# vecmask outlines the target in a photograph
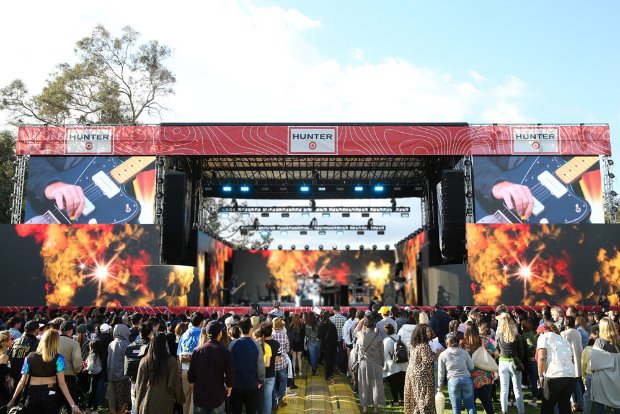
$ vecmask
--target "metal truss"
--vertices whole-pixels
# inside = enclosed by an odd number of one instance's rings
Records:
[[[275,231],[333,231],[370,231],[385,232],[387,226],[379,225],[300,225],[259,225],[248,225],[239,227],[240,234],[246,234],[249,232],[262,231],[266,231],[270,232]]]
[[[618,210],[617,201],[616,197],[619,195],[614,190],[614,180],[615,176],[612,171],[612,167],[614,163],[610,156],[603,156],[601,161],[603,172],[603,193],[604,205],[605,221],[608,223],[617,223],[616,217]]]
[[[265,207],[245,206],[237,206],[234,205],[221,207],[218,211],[218,213],[306,213],[310,212],[323,213],[410,213],[410,207],[349,207],[333,206],[311,207],[289,206],[269,206]]]
[[[474,208],[473,187],[472,176],[473,178],[472,158],[469,154],[463,157],[464,176],[465,196],[465,210],[466,214],[465,218],[466,223],[474,223]]]
[[[156,166],[156,180],[155,191],[156,195],[155,200],[155,224],[159,225],[163,224],[163,219],[164,197],[165,188],[164,184],[166,171],[165,157],[161,156],[157,156],[155,164]]]
[[[15,163],[15,171],[13,180],[14,186],[11,203],[11,216],[10,220],[11,224],[18,224],[21,222],[23,203],[25,184],[25,178],[29,160],[27,156],[23,155],[17,156]]]

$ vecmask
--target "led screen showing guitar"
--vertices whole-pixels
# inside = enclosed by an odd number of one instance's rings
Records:
[[[66,212],[58,208],[53,201],[42,203],[36,203],[29,199],[25,210],[26,224],[93,224],[100,223],[111,224],[128,223],[140,215],[140,203],[126,192],[124,185],[152,163],[156,157],[152,156],[138,156],[122,161],[115,157],[98,157],[85,157],[76,165],[64,171],[58,172],[55,178],[59,181],[81,187],[86,198],[84,209],[80,217],[73,219],[67,216]]]
[[[476,223],[529,223],[540,224],[551,223],[556,224],[581,222],[589,219],[591,208],[587,201],[576,195],[570,185],[578,180],[582,175],[598,162],[598,157],[575,157],[566,162],[560,158],[542,156],[529,158],[518,166],[503,173],[509,182],[518,183],[528,187],[534,198],[534,206],[531,216],[527,219],[520,217],[515,210],[508,209],[502,200],[488,200],[478,196],[475,200]]]

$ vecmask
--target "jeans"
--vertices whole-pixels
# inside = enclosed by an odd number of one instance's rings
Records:
[[[507,413],[508,403],[508,398],[510,382],[512,381],[514,395],[515,395],[517,406],[517,410],[520,414],[525,412],[522,389],[522,373],[512,367],[512,361],[501,361],[500,359],[499,364],[500,392],[500,397],[501,409],[503,413]]]
[[[131,411],[130,409],[131,414],[136,414],[136,397],[135,393],[136,383],[133,381],[131,381],[130,398],[131,396]]]
[[[492,400],[491,393],[493,389],[493,384],[488,384],[475,389],[474,390],[474,401],[476,398],[480,400],[486,414],[494,414],[494,409]]]
[[[575,388],[571,396],[571,402],[574,403],[583,403],[583,391],[581,382],[581,378],[576,378],[575,384]]]
[[[536,360],[528,360],[526,367],[528,371],[528,376],[530,380],[530,385],[532,396],[535,402],[538,397],[539,393],[538,382],[538,369]]]
[[[334,375],[334,368],[337,350],[338,349],[329,348],[325,347],[323,355],[324,357],[325,379],[327,380],[332,379]]]
[[[595,414],[605,414],[606,410],[606,406],[603,404],[598,402],[594,402]],[[615,414],[620,414],[620,408],[615,408],[609,407],[612,413]]]
[[[320,352],[320,344],[318,343],[308,343],[307,345],[309,354],[310,364],[313,371],[317,369],[319,356]]]
[[[585,391],[583,397],[583,413],[586,414],[590,414],[591,412],[592,401],[591,398],[591,381],[592,377],[591,374],[586,374],[585,383]]]
[[[103,377],[103,372],[96,374],[89,374],[89,385],[90,385],[88,393],[88,408],[95,409],[102,405],[100,400],[98,399],[98,395],[97,391],[100,382],[104,382]]]
[[[255,413],[258,408],[258,395],[260,391],[259,389],[247,390],[237,389],[233,388],[231,396],[231,408],[232,414],[242,414],[244,405],[247,413]]]
[[[476,409],[474,401],[474,392],[472,379],[469,377],[458,377],[448,379],[448,391],[453,414],[460,414],[461,412],[462,401],[469,414],[476,414]]]
[[[285,395],[287,383],[288,371],[288,367],[284,368],[276,371],[276,384],[272,392],[273,398],[272,398],[275,404],[279,403]],[[269,414],[269,412],[266,413]]]
[[[262,388],[262,414],[271,414],[272,408],[272,403],[273,393],[275,385],[276,379],[275,377],[265,377]]]
[[[545,377],[543,382],[541,414],[553,414],[555,411],[555,407],[557,403],[559,414],[571,414],[570,396],[574,389],[575,378],[571,377],[549,378]]]
[[[27,389],[27,397],[24,405],[27,413],[48,414],[56,414],[58,413],[62,403],[60,399],[61,392],[55,383],[51,388],[46,385],[30,385]]]
[[[218,407],[216,408],[206,408],[194,406],[193,410],[193,414],[225,414],[225,402]]]

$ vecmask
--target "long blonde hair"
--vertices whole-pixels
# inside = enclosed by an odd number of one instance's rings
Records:
[[[615,325],[614,321],[607,317],[600,319],[598,326],[599,326],[599,337],[604,339],[610,342],[617,347],[620,347],[620,341],[618,337],[618,332]]]
[[[3,346],[2,344],[7,341],[11,338],[10,334],[8,330],[2,330],[4,331],[0,331],[0,348],[4,347]]]
[[[517,334],[517,329],[516,325],[509,315],[500,318],[497,330],[497,337],[503,341],[507,343],[511,343],[515,341]]]
[[[54,329],[48,329],[43,335],[36,349],[36,353],[42,356],[43,361],[49,362],[55,359],[59,352],[59,344],[60,346],[59,333]]]

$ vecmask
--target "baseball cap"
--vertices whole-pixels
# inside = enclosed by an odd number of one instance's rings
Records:
[[[60,326],[60,331],[63,332],[70,331],[74,329],[74,323],[71,321],[64,321]]]
[[[85,324],[81,324],[77,326],[77,332],[80,333],[86,333],[88,329],[87,325]]]
[[[206,329],[207,335],[211,338],[217,337],[219,334],[224,328],[224,327],[220,322],[216,321],[212,321],[207,324]]]
[[[390,312],[390,308],[387,306],[383,306],[382,308],[381,306],[379,313],[383,315],[389,314]]]
[[[541,324],[543,325],[538,326],[535,332],[540,334],[545,332],[546,330],[547,332],[547,326],[545,324]]]
[[[366,310],[365,313],[365,315],[370,315],[373,313],[369,310]]]
[[[38,329],[39,329],[39,324],[37,321],[33,320],[30,320],[32,321],[28,321],[25,325],[24,328],[26,332],[33,332]]]
[[[235,323],[235,320],[233,316],[230,316],[224,320],[226,326],[229,327]]]
[[[110,324],[104,323],[100,325],[100,332],[110,332],[111,328]]]

